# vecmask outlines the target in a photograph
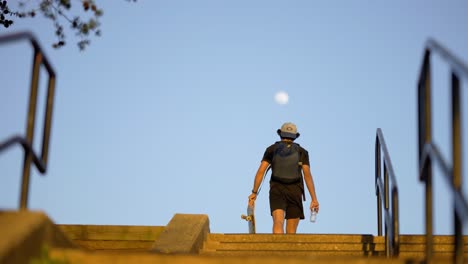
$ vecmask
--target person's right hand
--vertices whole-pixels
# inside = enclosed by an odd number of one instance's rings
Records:
[[[252,207],[254,206],[256,198],[257,198],[257,195],[255,193],[251,193],[253,194],[249,195],[248,200],[248,205]]]

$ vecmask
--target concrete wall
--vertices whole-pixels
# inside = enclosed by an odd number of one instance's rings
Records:
[[[153,247],[154,252],[170,254],[197,254],[200,250],[209,232],[209,220],[207,215],[197,214],[175,214],[174,216],[159,237],[159,238],[155,243]]]

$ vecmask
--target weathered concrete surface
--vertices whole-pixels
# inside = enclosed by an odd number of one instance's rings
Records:
[[[214,256],[282,256],[286,255],[291,256],[364,256],[366,257],[385,256],[385,238],[382,236],[362,235],[344,234],[305,234],[283,235],[261,234],[213,234],[209,233],[203,247],[200,251],[200,254]],[[422,235],[400,235],[400,257],[404,258],[421,259],[425,256],[425,237]],[[453,256],[454,246],[454,237],[449,235],[438,235],[434,237],[434,256],[445,257]],[[464,237],[465,242],[464,251],[465,258],[468,259],[468,237]]]
[[[74,245],[65,237],[61,231],[57,229],[49,218],[43,212],[25,211],[0,211],[0,232],[1,236],[0,243],[0,263],[28,263],[32,257],[38,257],[43,246],[56,247],[73,247]]]
[[[75,240],[123,240],[127,241],[156,240],[165,228],[165,226],[139,226],[117,225],[70,225],[60,224],[62,225],[55,225],[62,230],[64,234],[66,234],[68,238]]]
[[[207,215],[198,215],[176,214],[166,227],[132,226],[56,225],[42,212],[20,211],[0,211],[0,263],[30,263],[31,258],[38,258],[44,245],[49,246],[49,260],[64,260],[68,263],[99,263],[103,264],[134,263],[173,263],[177,264],[206,263],[232,263],[255,264],[270,263],[274,264],[305,263],[415,263],[424,259],[425,237],[420,235],[401,235],[400,257],[396,259],[385,259],[382,255],[384,251],[384,238],[380,236],[364,235],[316,234],[277,235],[267,234],[209,234],[209,220]],[[434,253],[437,260],[435,263],[452,263],[453,236],[435,236]],[[69,249],[74,246],[64,235],[69,236],[80,245],[79,249]],[[468,259],[468,237],[465,236],[465,259]]]
[[[201,248],[206,237],[209,232],[209,220],[207,215],[195,214],[175,214],[155,243],[153,247],[154,252],[174,254],[197,254]]]
[[[214,256],[283,256],[328,256],[343,257],[347,256],[354,257],[358,256],[369,257],[384,256],[385,246],[383,238],[365,234],[361,235],[353,234],[292,234],[279,235],[267,234],[208,234],[200,254]]]
[[[117,250],[122,251],[150,251],[153,245],[165,228],[165,226],[138,226],[116,225],[57,225],[65,234],[70,239],[77,245],[84,249],[93,250],[108,250],[113,251]]]
[[[226,256],[211,256],[189,255],[158,254],[142,253],[95,252],[64,249],[53,249],[50,253],[50,257],[54,260],[61,261],[67,261],[71,264],[77,263],[84,264],[125,264],[129,263],[148,264],[156,263],[167,264],[197,264],[201,263],[208,264],[312,264],[340,264],[344,263],[351,264],[406,264],[408,260],[400,259],[388,259],[380,257],[369,258],[344,256],[346,257],[336,257],[324,256],[320,257],[314,256],[239,256],[232,257]],[[448,261],[437,262],[438,263],[452,263]]]

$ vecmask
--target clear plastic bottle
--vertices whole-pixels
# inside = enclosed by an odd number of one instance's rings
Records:
[[[316,209],[312,209],[311,211],[310,218],[310,222],[314,222],[312,223],[316,222],[317,213]]]

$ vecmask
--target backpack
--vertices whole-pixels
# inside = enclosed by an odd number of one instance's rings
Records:
[[[275,149],[272,161],[272,180],[275,181],[287,184],[297,183],[302,180],[301,165],[300,159],[301,155],[300,150],[300,146],[295,143],[282,142],[277,142],[276,150]]]

